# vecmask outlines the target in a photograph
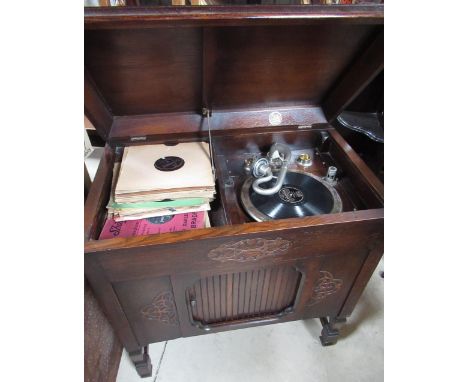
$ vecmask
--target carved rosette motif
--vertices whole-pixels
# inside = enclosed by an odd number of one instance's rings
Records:
[[[161,322],[165,324],[174,325],[178,324],[176,309],[172,293],[167,291],[159,294],[154,298],[151,304],[142,307],[140,311],[144,318],[151,320],[155,320]]]
[[[341,289],[343,283],[341,279],[335,279],[331,273],[327,271],[320,271],[321,277],[317,281],[314,287],[314,293],[309,305],[312,305],[320,302],[328,296],[333,294],[337,292]]]
[[[207,255],[210,259],[222,262],[232,261],[239,262],[244,262],[255,261],[266,257],[277,256],[286,253],[291,246],[291,242],[278,237],[278,238],[272,240],[263,238],[247,239],[232,243],[226,243],[210,251]]]

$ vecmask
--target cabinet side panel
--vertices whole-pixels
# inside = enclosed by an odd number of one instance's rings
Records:
[[[369,251],[364,263],[357,276],[353,286],[339,314],[340,317],[345,317],[350,315],[354,309],[367,284],[376,268],[383,254],[384,249],[383,244],[383,238],[376,238],[375,241],[370,243]]]
[[[97,299],[100,303],[108,320],[110,322],[121,342],[128,352],[139,351],[141,347],[136,339],[125,314],[110,283],[95,256],[89,254],[85,254],[85,274]]]

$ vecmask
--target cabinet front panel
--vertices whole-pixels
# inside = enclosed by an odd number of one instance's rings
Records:
[[[210,234],[195,241],[181,241],[147,246],[143,240],[140,247],[108,251],[92,254],[112,286],[138,342],[142,345],[174,338],[293,320],[309,317],[338,316],[352,291],[356,279],[372,248],[382,240],[383,220],[334,223],[328,224],[325,217],[324,224],[314,226],[291,228],[278,232],[250,232],[244,227],[257,227],[253,223],[231,228],[241,230],[235,234],[212,237],[210,232],[200,229]]]
[[[188,233],[202,235],[195,240],[180,240],[153,245],[145,245],[145,239],[153,240],[152,236],[137,238],[141,242],[139,247],[117,249],[98,253],[99,261],[111,282],[168,275],[199,272],[228,273],[234,268],[271,266],[279,262],[312,259],[317,256],[334,257],[344,255],[355,249],[364,248],[376,240],[381,240],[381,231],[383,231],[383,219],[376,219],[372,221],[349,221],[327,224],[330,215],[312,217],[323,222],[319,225],[302,227],[285,228],[281,231],[251,232],[252,228],[277,226],[280,221],[257,223],[251,223],[228,227],[232,230],[219,229],[215,230],[195,230]],[[337,214],[341,217],[353,217],[361,212],[365,213],[369,211],[360,211]],[[284,223],[305,222],[310,218],[288,219]],[[159,236],[169,238],[182,237],[183,231],[181,235],[173,234],[165,234]],[[222,236],[211,236],[215,231],[222,232]]]

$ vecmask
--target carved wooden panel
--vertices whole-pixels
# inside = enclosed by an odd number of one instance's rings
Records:
[[[308,305],[312,305],[320,302],[327,297],[339,291],[343,285],[343,281],[340,279],[335,279],[331,273],[327,271],[320,271],[320,277],[315,284],[312,297]]]
[[[179,323],[180,321],[170,279],[170,277],[164,276],[161,277],[141,279],[118,282],[113,284],[117,297],[128,319],[138,341],[142,345],[179,337],[180,333]]]
[[[143,317],[149,320],[156,320],[161,322],[165,324],[174,325],[178,324],[176,309],[172,293],[167,291],[161,293],[156,296],[150,304],[146,305],[141,308],[141,313]]]
[[[208,254],[210,259],[222,262],[232,261],[237,262],[244,262],[255,261],[267,257],[277,256],[286,253],[291,246],[291,242],[278,237],[278,238],[272,240],[263,238],[247,239],[235,242],[222,244],[222,245],[212,250]]]
[[[211,276],[199,280],[187,290],[188,299],[192,302],[191,307],[194,320],[206,324],[221,323],[239,319],[252,318],[279,313],[294,304],[302,274],[291,266],[277,266],[275,267],[261,268],[249,271]]]

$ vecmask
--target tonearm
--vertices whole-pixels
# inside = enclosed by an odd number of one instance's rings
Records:
[[[244,169],[247,173],[252,175],[257,179],[253,182],[252,187],[257,194],[264,195],[272,195],[277,193],[282,187],[291,157],[291,151],[287,145],[280,143],[274,143],[271,147],[267,156],[267,158],[263,157],[252,159],[252,158],[245,161]],[[279,173],[276,177],[276,183],[272,186],[268,188],[264,188],[260,187],[261,184],[269,182],[274,178],[273,171],[279,169]]]

